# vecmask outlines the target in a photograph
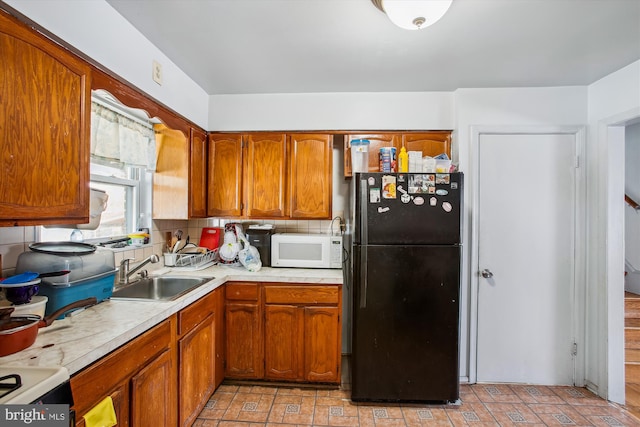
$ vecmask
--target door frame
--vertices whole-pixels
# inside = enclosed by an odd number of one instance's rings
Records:
[[[598,260],[596,275],[590,284],[596,300],[590,302],[593,314],[599,319],[598,330],[593,333],[595,342],[602,344],[597,346],[597,380],[599,384],[594,386],[598,395],[614,402],[624,404],[625,400],[624,309],[624,239],[624,205],[623,201],[625,181],[624,163],[625,155],[625,125],[637,123],[640,118],[640,108],[633,108],[622,113],[599,120],[595,126],[597,142],[598,172],[598,217],[602,218],[597,224],[598,249],[595,255]],[[604,281],[604,287],[599,283]]]
[[[485,125],[470,127],[471,156],[469,185],[471,206],[471,219],[470,224],[471,248],[469,274],[470,283],[469,302],[469,383],[477,383],[478,296],[479,288],[479,234],[478,223],[479,201],[479,138],[484,135],[526,135],[569,134],[575,137],[576,146],[575,213],[574,246],[575,250],[574,281],[571,285],[573,298],[571,302],[572,320],[571,326],[574,342],[578,345],[574,363],[574,382],[576,386],[583,386],[585,378],[585,323],[586,291],[586,186],[585,159],[586,135],[585,126],[514,126]]]

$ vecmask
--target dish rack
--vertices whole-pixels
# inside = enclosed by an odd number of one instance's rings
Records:
[[[194,254],[168,253],[164,253],[164,263],[166,267],[184,268],[186,270],[190,270],[195,271],[204,269],[216,263],[218,252],[218,248],[207,252],[203,254],[199,253]]]

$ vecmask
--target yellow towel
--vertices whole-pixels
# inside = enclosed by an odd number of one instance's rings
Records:
[[[114,427],[117,423],[116,415],[111,397],[108,396],[95,406],[86,414],[82,417],[84,418],[86,427]]]

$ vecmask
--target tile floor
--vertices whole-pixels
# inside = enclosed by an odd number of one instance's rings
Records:
[[[294,425],[299,426],[628,426],[640,426],[640,422],[621,407],[601,399],[584,388],[494,384],[461,385],[461,406],[414,404],[367,404],[350,402],[349,391],[223,384],[214,394],[195,422],[193,427],[245,427]]]

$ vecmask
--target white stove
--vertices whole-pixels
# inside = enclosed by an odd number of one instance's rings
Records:
[[[70,377],[66,368],[58,366],[49,367],[31,366],[12,366],[6,365],[0,367],[0,404],[28,404],[33,403],[49,392],[62,384],[68,382]],[[68,402],[58,402],[61,403],[70,403]]]

